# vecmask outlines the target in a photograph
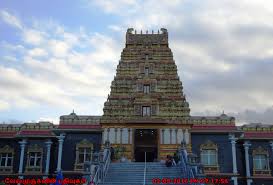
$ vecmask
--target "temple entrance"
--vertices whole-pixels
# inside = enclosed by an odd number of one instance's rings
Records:
[[[156,159],[157,159],[157,136],[157,130],[155,129],[137,129],[136,128],[134,137],[135,149],[134,153],[135,155],[135,161],[138,162],[144,162],[145,160],[145,151],[146,153],[146,161],[148,162],[152,162]]]

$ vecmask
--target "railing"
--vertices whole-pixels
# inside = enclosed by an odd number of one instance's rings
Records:
[[[111,153],[109,149],[106,149],[106,152],[103,157],[103,161],[97,166],[94,168],[96,168],[95,170],[95,174],[92,180],[95,185],[98,185],[99,183],[103,183],[106,175],[108,171],[111,160]]]
[[[145,159],[144,168],[144,172],[143,185],[147,184],[146,183],[146,151],[145,153]]]
[[[188,155],[185,147],[182,146],[180,153],[180,163],[183,175],[184,173],[185,175],[186,176],[182,178],[186,178],[190,180],[191,179],[195,178],[195,174],[198,175],[197,173],[198,173],[196,169],[194,174],[193,169],[194,167],[198,168],[196,167],[198,166],[194,166],[189,163]],[[204,185],[201,183],[192,183],[190,184],[197,185]]]

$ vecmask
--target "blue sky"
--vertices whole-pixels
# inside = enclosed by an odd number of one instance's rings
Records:
[[[5,0],[0,2],[0,122],[7,122],[11,123],[44,120],[52,121],[58,124],[58,116],[68,114],[74,109],[77,114],[101,115],[104,101],[109,93],[110,88],[124,43],[126,28],[132,27],[138,30],[157,30],[164,26],[169,32],[169,40],[184,88],[185,93],[190,104],[192,115],[219,115],[222,111],[236,117],[238,124],[253,122],[273,123],[273,117],[273,22],[273,4],[269,1],[253,0],[249,1],[211,0],[202,1],[196,0],[171,1],[165,0],[160,1],[152,0],[98,0],[58,1],[53,2],[28,0],[23,2]]]

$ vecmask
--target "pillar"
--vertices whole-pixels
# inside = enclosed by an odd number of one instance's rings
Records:
[[[233,169],[233,173],[234,175],[238,173],[237,168],[236,152],[236,145],[237,137],[236,139],[233,133],[232,135],[230,135],[229,139],[230,139],[232,146],[232,155]],[[234,181],[234,185],[238,185],[238,183],[237,176],[233,176],[232,179]]]
[[[58,157],[57,168],[57,172],[61,170],[61,166],[62,156],[63,144],[65,136],[64,134],[59,135],[61,136],[57,136],[59,144],[58,149]]]
[[[120,128],[120,144],[123,144],[122,140],[123,138],[123,128]]]
[[[131,137],[132,133],[131,135],[132,129],[130,128],[128,128],[128,144],[131,144],[132,140]]]
[[[46,177],[49,173],[50,158],[51,147],[52,143],[51,140],[49,140],[45,142],[47,150],[47,151],[46,161],[45,172]]]
[[[161,144],[165,144],[164,139],[165,141],[164,137],[165,132],[164,134],[165,130],[165,129],[161,129]]]
[[[270,144],[272,152],[271,151],[272,162],[273,160],[273,141],[271,141]]]
[[[117,139],[118,135],[117,137],[118,128],[114,128],[114,134],[115,132],[114,137],[114,143],[116,144],[117,143]]]
[[[120,128],[116,128],[115,132],[116,130],[116,144],[120,144],[121,142],[120,138],[121,140],[121,132]]]
[[[179,144],[183,141],[184,137],[183,131],[180,127],[178,130],[177,137],[177,144]]]
[[[187,145],[189,144],[190,140],[189,138],[190,136],[188,129],[185,129],[185,131],[184,138]]]
[[[246,173],[247,181],[247,185],[251,185],[252,180],[247,178],[250,178],[251,175],[250,174],[249,158],[249,147],[252,145],[247,141],[245,141],[243,145],[244,146],[245,154],[245,159]]]
[[[24,157],[25,151],[25,147],[27,143],[27,142],[24,138],[23,140],[19,142],[21,151],[20,152],[20,158],[19,169],[18,173],[20,176],[23,172]],[[20,178],[23,178],[21,175]]]
[[[110,133],[109,135],[110,129],[111,128],[107,128],[107,141],[109,141],[109,137]]]
[[[272,152],[272,159],[273,157],[273,141],[271,141],[270,144]]]
[[[172,134],[173,136],[172,128],[169,129],[170,135],[170,144],[172,144]]]

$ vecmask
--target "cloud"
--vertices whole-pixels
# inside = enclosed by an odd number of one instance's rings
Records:
[[[16,62],[17,60],[17,58],[12,56],[4,56],[3,59],[5,61]]]
[[[125,10],[128,13],[136,12],[138,9],[140,5],[138,1],[136,0],[118,0],[114,2],[110,0],[96,0],[94,1],[89,1],[90,6],[96,5],[103,9],[105,12],[110,13],[116,14],[121,15],[119,14],[124,14]]]
[[[43,41],[44,43],[45,38],[44,38],[46,34],[44,32],[33,29],[25,29],[23,33],[23,38],[24,42],[32,45],[38,45],[42,43]]]
[[[110,25],[107,27],[111,30],[118,32],[123,31],[123,30],[120,26],[116,25]]]
[[[218,115],[224,110],[232,113],[237,117],[239,122],[254,120],[269,123],[272,118],[262,119],[265,115],[261,112],[266,110],[273,105],[273,98],[271,93],[273,89],[272,72],[273,68],[272,61],[273,57],[272,53],[273,43],[273,25],[270,20],[273,18],[273,10],[272,2],[266,1],[222,1],[220,2],[212,0],[202,2],[198,1],[175,1],[172,3],[165,1],[158,3],[153,0],[148,1],[135,1],[135,4],[129,4],[120,2],[120,8],[113,3],[108,5],[98,4],[96,5],[107,14],[111,13],[121,18],[120,27],[132,27],[138,30],[157,29],[161,27],[166,27],[169,32],[169,43],[174,55],[174,59],[178,67],[178,72],[184,86],[185,93],[190,104],[192,115],[197,115],[203,113]],[[255,116],[251,117],[247,110],[255,112]],[[122,11],[128,9],[132,11]],[[242,119],[243,114],[246,118]],[[108,7],[111,7],[110,12]]]
[[[135,27],[137,31],[151,29],[156,30],[166,26],[169,33],[169,43],[174,55],[174,59],[178,67],[178,73],[183,83],[185,93],[190,104],[192,115],[207,113],[211,115],[218,115],[223,111],[235,115],[239,122],[251,122],[251,120],[269,123],[272,117],[268,116],[273,104],[273,98],[271,94],[273,85],[272,79],[273,39],[273,26],[272,22],[273,14],[272,2],[266,1],[232,1],[226,0],[219,2],[214,0],[202,1],[182,1],[176,0],[171,2],[164,0],[159,2],[155,0],[144,1],[138,0],[126,1],[122,0],[116,1],[88,1],[88,5],[97,11],[104,18],[100,13],[104,12],[106,17],[111,16],[115,21],[109,20],[105,26],[112,35],[108,35],[102,32],[88,32],[84,26],[73,30],[51,20],[47,21],[35,20],[32,25],[28,25],[19,18],[5,11],[8,16],[0,16],[5,23],[12,25],[5,17],[12,17],[17,21],[16,28],[21,42],[12,44],[2,41],[0,47],[12,53],[1,56],[14,57],[14,52],[20,47],[20,55],[17,59],[23,67],[8,66],[2,66],[2,71],[8,74],[0,83],[0,87],[9,83],[8,89],[3,89],[7,98],[0,99],[9,104],[9,109],[20,105],[16,101],[24,101],[28,107],[35,107],[42,104],[51,105],[60,109],[64,107],[74,108],[80,113],[102,114],[103,103],[110,90],[111,81],[114,77],[120,54],[124,45],[124,34],[127,27]],[[14,78],[13,72],[17,74],[16,81]],[[42,117],[55,117],[46,115]],[[11,95],[16,98],[13,101]]]
[[[30,56],[35,57],[41,57],[46,56],[49,54],[43,49],[39,48],[36,48],[29,50],[28,53]]]
[[[14,44],[6,42],[2,42],[0,47],[6,51],[16,53],[20,67],[13,65],[4,66],[0,64],[0,97],[1,102],[6,102],[1,105],[0,111],[4,111],[8,109],[29,110],[41,108],[46,109],[50,107],[61,110],[70,110],[75,109],[81,114],[102,114],[102,106],[109,91],[111,80],[114,75],[114,71],[113,64],[118,64],[118,55],[115,54],[121,51],[116,41],[106,35],[97,33],[86,33],[82,27],[77,31],[72,31],[54,22],[47,22],[38,24],[36,20],[34,25],[23,25],[24,29],[17,29],[20,44]],[[55,115],[40,114],[45,118],[55,117]],[[6,59],[11,59],[11,56],[7,56]],[[23,52],[18,52],[20,48]]]
[[[1,19],[8,24],[14,27],[19,29],[23,29],[23,27],[20,20],[15,16],[12,15],[8,12],[4,10],[1,10],[0,13]]]
[[[1,100],[0,101],[0,111],[8,110],[10,107],[9,103],[5,101]]]

